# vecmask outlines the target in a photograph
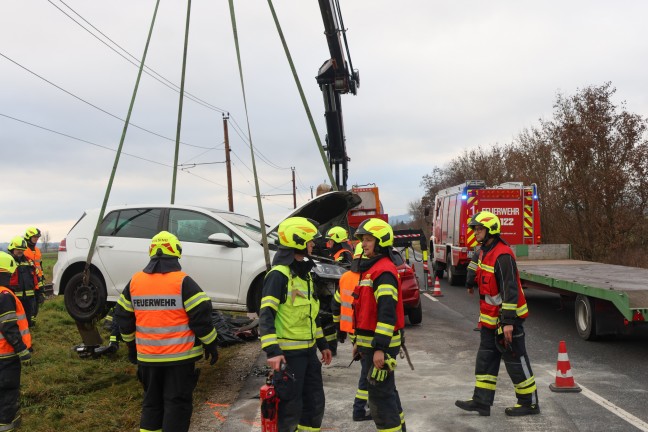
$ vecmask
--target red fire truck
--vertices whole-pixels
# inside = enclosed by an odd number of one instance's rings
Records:
[[[489,211],[500,217],[502,238],[511,245],[536,244],[541,242],[540,218],[536,185],[525,186],[520,182],[509,182],[488,188],[483,180],[470,180],[462,184],[439,191],[436,196],[433,218],[433,234],[431,240],[432,259],[435,276],[442,278],[445,269],[450,285],[458,285],[464,282],[468,264],[476,244],[473,230],[467,225],[473,215],[481,211]]]

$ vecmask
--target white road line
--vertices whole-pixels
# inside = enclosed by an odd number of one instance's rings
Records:
[[[435,302],[438,302],[438,299],[434,298],[434,297],[427,293],[424,293],[423,295],[431,300]]]
[[[644,432],[648,432],[648,423],[645,422],[607,400],[583,386],[582,384],[578,383],[582,390],[581,394],[588,398],[632,425]],[[555,371],[547,371],[551,376],[555,377]]]

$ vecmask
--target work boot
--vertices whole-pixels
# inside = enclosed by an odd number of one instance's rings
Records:
[[[455,405],[460,408],[467,411],[474,411],[478,412],[480,416],[490,416],[490,406],[477,402],[471,399],[472,400],[463,401],[459,400],[455,401]]]
[[[116,353],[118,351],[119,345],[117,342],[110,342],[109,345],[100,347],[96,349],[95,349],[94,353],[96,356],[112,354]]]
[[[372,420],[372,417],[370,413],[354,413],[353,416],[353,421],[365,421]]]
[[[522,416],[538,414],[540,413],[540,409],[538,404],[524,405],[517,404],[513,407],[509,407],[505,409],[505,414],[509,416]]]

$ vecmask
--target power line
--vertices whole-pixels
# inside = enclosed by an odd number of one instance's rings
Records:
[[[1,52],[0,55],[24,70],[44,81],[67,94],[84,103],[124,123],[126,120],[89,102],[67,90],[50,81],[26,67],[10,58]],[[167,137],[150,130],[137,125],[131,122],[130,125],[141,130],[156,136],[175,143],[175,139]],[[212,149],[212,147],[207,147],[195,145],[183,142],[180,142],[181,144],[196,148],[207,149]]]
[[[89,30],[50,0],[48,0],[49,3],[91,35],[107,47],[133,65],[139,68],[138,64],[128,58],[116,50]],[[58,0],[92,28],[133,59],[139,61],[137,58],[100,30],[77,12],[62,0]],[[145,73],[172,90],[179,94],[179,87],[175,84],[151,68],[145,65]],[[210,103],[186,91],[184,91],[187,98],[201,105],[206,108],[219,112],[229,114],[229,112]],[[270,159],[255,148],[254,151],[259,157],[264,162],[271,167],[280,170],[288,170],[288,167],[281,167],[270,160]],[[234,117],[230,115],[235,131],[249,147],[249,140],[244,132],[241,136],[242,130]]]

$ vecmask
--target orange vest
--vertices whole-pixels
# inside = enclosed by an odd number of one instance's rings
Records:
[[[494,267],[497,259],[500,255],[505,254],[514,255],[509,246],[499,240],[496,245],[484,256],[484,251],[480,251],[478,266],[476,273],[476,279],[479,285],[480,303],[480,322],[485,326],[493,329],[497,328],[502,302],[501,296],[494,272]],[[518,298],[516,308],[518,318],[526,318],[528,315],[528,310],[520,279],[516,273]]]
[[[42,255],[40,250],[36,245],[33,251],[28,247],[24,252],[24,255],[33,262],[35,267],[37,276],[40,278],[43,276],[42,263]]]
[[[12,291],[4,286],[0,286],[0,295],[4,295],[5,291],[11,294],[14,298],[16,305],[16,309],[15,313],[19,330],[21,334],[23,342],[27,348],[31,348],[32,345],[30,332],[29,331],[27,318],[22,304]],[[5,340],[4,336],[0,332],[0,360],[1,360],[17,356],[17,354],[12,346]],[[4,318],[10,318],[10,314],[8,315],[4,315]]]
[[[189,326],[189,318],[185,310],[182,298],[182,283],[187,274],[181,271],[149,274],[142,272],[135,274],[130,283],[131,300],[136,320],[136,334],[137,358],[139,362],[150,363],[176,362],[199,357],[204,353],[201,345],[195,346],[195,335]]]
[[[352,271],[347,271],[340,278],[339,283],[340,305],[341,305],[340,312],[340,330],[352,334],[354,333],[353,320],[353,302],[354,300],[353,295],[355,287],[358,286],[360,274]]]
[[[396,268],[392,261],[387,256],[379,260],[368,270],[363,274],[358,286],[354,289],[354,328],[357,329],[375,331],[378,319],[377,312],[377,303],[373,286],[374,281],[382,274],[386,272],[391,273],[397,280],[398,301],[396,309],[396,317],[395,332],[404,328],[404,310],[402,298],[401,281]]]

